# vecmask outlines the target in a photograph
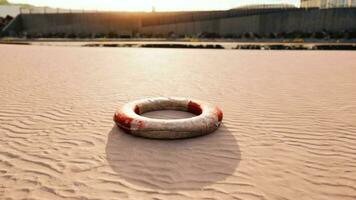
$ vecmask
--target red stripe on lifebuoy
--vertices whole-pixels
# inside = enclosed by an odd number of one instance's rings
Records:
[[[218,120],[219,121],[221,122],[223,118],[223,114],[221,110],[217,107],[216,108]]]
[[[192,113],[196,115],[198,115],[202,114],[202,109],[200,105],[192,101],[191,100],[188,104],[188,112]]]
[[[142,121],[138,121],[138,127],[136,128],[141,129],[144,127],[144,122]]]
[[[131,123],[133,120],[132,118],[127,116],[124,114],[120,112],[119,112],[115,114],[114,120],[119,126],[120,124],[120,127],[127,130],[128,131],[129,131],[131,127]]]
[[[140,110],[138,106],[135,106],[134,112],[139,115],[140,114]]]

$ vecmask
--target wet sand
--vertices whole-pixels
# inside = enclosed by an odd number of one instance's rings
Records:
[[[346,51],[240,51],[218,50],[65,47],[0,45],[0,90],[0,199],[194,199],[264,199],[268,200],[281,199],[319,199],[356,199],[356,53]],[[170,141],[148,140],[130,136],[119,130],[112,121],[113,112],[129,100],[156,96],[181,96],[204,100],[219,105],[224,113],[224,124],[218,131],[208,136],[186,140]],[[181,113],[158,113],[146,114],[152,117],[190,117]]]

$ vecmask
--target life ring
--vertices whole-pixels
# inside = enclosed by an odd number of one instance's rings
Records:
[[[191,100],[184,98],[166,98],[161,97],[157,98],[143,99],[127,103],[118,111],[114,115],[113,119],[117,126],[124,130],[124,131],[134,135],[148,138],[161,139],[173,139],[194,137],[208,134],[213,132],[221,125],[223,117],[222,111],[217,107],[201,101]],[[190,112],[196,115],[195,117],[182,119],[174,119],[170,120],[149,118],[139,115],[143,113],[158,110],[178,110]]]

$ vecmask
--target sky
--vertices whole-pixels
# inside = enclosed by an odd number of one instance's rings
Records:
[[[57,8],[74,9],[96,10],[117,11],[151,11],[154,5],[156,11],[175,11],[198,10],[224,10],[243,5],[250,4],[266,3],[270,4],[275,3],[287,3],[296,5],[300,5],[298,0],[9,0],[9,2],[14,3],[26,3],[31,4],[37,6],[45,6]]]

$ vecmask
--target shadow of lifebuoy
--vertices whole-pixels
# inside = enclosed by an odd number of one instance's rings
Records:
[[[107,159],[110,166],[117,174],[128,182],[141,187],[165,190],[192,190],[199,189],[225,179],[234,173],[241,159],[240,149],[235,138],[227,128],[223,126],[218,129],[215,133],[201,137],[181,140],[153,140],[136,137],[124,133],[115,126],[110,132],[107,143],[106,150]]]

